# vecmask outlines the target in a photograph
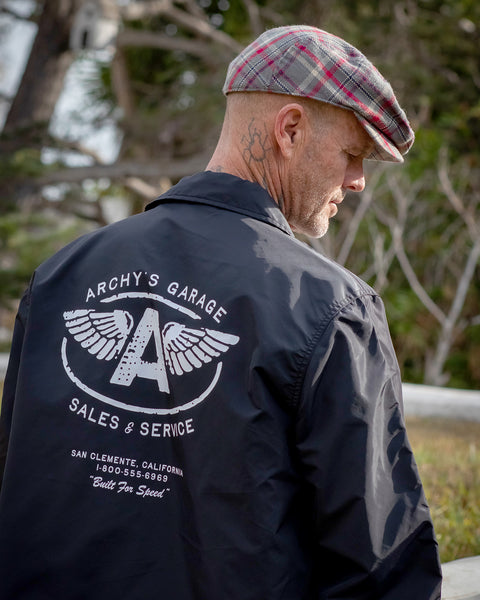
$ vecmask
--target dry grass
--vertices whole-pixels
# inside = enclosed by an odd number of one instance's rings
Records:
[[[441,561],[446,562],[467,556],[480,555],[480,423],[431,418],[408,418],[407,429],[420,471],[440,547]]]

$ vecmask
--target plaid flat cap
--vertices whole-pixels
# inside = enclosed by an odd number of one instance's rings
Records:
[[[352,110],[375,144],[375,149],[368,159],[403,163],[403,155],[407,153],[414,141],[414,133],[388,82],[368,59],[354,47],[340,38],[317,28],[297,25],[276,28],[266,31],[247,47],[230,63],[222,93],[257,91],[284,94],[315,99],[339,107]]]

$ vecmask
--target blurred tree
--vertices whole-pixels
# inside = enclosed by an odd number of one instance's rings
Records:
[[[31,142],[41,144],[59,97],[67,71],[73,60],[73,55],[69,48],[69,38],[73,18],[81,0],[48,0],[38,12],[37,32],[22,79],[12,103],[3,129],[2,144],[2,152],[7,148],[10,152]]]
[[[417,141],[404,166],[371,165],[368,185],[360,200],[347,197],[330,233],[323,240],[307,242],[363,276],[383,294],[400,363],[405,380],[470,387],[480,386],[480,371],[475,357],[480,356],[479,206],[480,64],[478,60],[480,5],[476,0],[141,0],[132,1],[96,0],[97,20],[114,14],[121,24],[115,37],[104,49],[69,50],[66,42],[78,12],[93,0],[39,0],[32,16],[39,24],[38,42],[44,53],[38,61],[33,52],[0,141],[0,179],[4,216],[0,218],[0,263],[9,265],[2,286],[3,297],[17,297],[33,262],[14,251],[20,241],[30,247],[29,237],[18,236],[17,225],[35,234],[36,245],[49,239],[48,251],[83,230],[110,222],[112,204],[118,216],[142,210],[144,203],[183,176],[204,168],[219,132],[224,104],[220,90],[228,60],[264,28],[301,21],[332,31],[360,47],[392,83],[417,132]],[[98,128],[106,122],[115,123],[120,139],[117,159],[106,161],[73,134],[73,123],[60,138],[50,123],[67,65],[84,60],[96,65],[89,76],[87,102],[78,115]],[[42,257],[39,246],[31,255]]]

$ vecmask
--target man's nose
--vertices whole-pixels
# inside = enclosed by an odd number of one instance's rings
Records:
[[[348,190],[355,192],[360,192],[364,190],[365,186],[365,178],[363,168],[363,163],[355,163],[350,165],[345,174],[344,186],[343,187]]]

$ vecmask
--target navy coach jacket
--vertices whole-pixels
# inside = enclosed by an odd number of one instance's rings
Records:
[[[19,308],[1,412],[2,451],[6,457],[0,501],[0,598],[7,600],[368,600],[432,600],[440,598],[440,568],[432,523],[403,423],[400,377],[380,298],[364,282],[296,240],[277,205],[260,186],[226,174],[206,172],[185,179],[147,207],[147,211],[82,237],[39,266]]]

